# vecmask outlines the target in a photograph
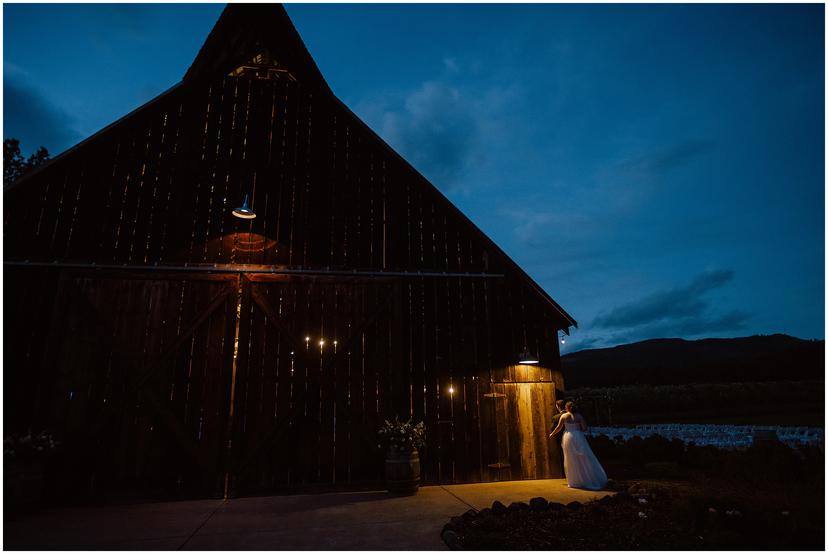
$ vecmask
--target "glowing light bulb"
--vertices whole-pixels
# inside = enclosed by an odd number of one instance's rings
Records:
[[[324,340],[320,340],[319,343],[319,344],[321,348],[324,344]]]
[[[338,341],[336,340],[333,341],[334,346],[336,346],[338,343]]]
[[[448,391],[451,395],[452,394],[454,393],[454,389],[451,385],[448,389]]]

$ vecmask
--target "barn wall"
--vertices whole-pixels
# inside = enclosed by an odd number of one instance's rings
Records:
[[[7,283],[14,283],[22,301],[5,305],[5,317],[10,320],[38,313],[24,300],[27,295],[40,295],[49,306],[32,326],[8,327],[6,340],[22,347],[6,349],[16,371],[6,371],[7,407],[16,406],[13,426],[51,429],[67,444],[60,466],[75,478],[58,480],[72,497],[134,491],[157,495],[206,496],[222,494],[226,473],[232,495],[277,492],[312,484],[377,483],[382,474],[382,453],[376,447],[376,431],[382,420],[397,417],[426,421],[428,442],[422,453],[424,481],[431,484],[555,476],[560,472],[543,437],[556,385],[551,368],[510,365],[524,323],[506,301],[514,285],[502,278],[340,278],[259,274],[230,274],[63,270],[6,267]],[[527,334],[541,334],[549,325],[527,325]],[[552,359],[553,353],[542,349],[541,358]],[[555,345],[550,336],[540,344]]]
[[[61,442],[57,457],[50,460],[50,494],[64,498],[80,498],[120,492],[137,492],[151,496],[174,494],[204,496],[220,490],[221,447],[224,443],[234,319],[236,275],[182,275],[132,274],[62,270],[52,279],[55,270],[7,267],[4,273],[5,280],[17,283],[13,296],[34,294],[53,299],[53,309],[25,332],[37,345],[40,356],[25,358],[14,343],[6,343],[5,354],[19,361],[14,370],[4,372],[5,403],[23,407],[11,418],[13,431],[47,429]],[[4,316],[8,322],[26,315],[27,307],[5,303]],[[5,339],[24,334],[17,330],[8,330]],[[56,287],[41,286],[44,278],[51,278]]]
[[[184,83],[5,193],[4,235],[6,280],[4,317],[21,325],[6,326],[6,377],[6,418],[16,429],[48,427],[67,439],[62,467],[78,478],[63,480],[72,495],[131,489],[184,496],[221,494],[225,486],[239,494],[284,490],[313,483],[374,482],[381,473],[382,456],[373,441],[380,421],[397,416],[427,421],[428,443],[422,454],[424,479],[431,484],[559,476],[558,454],[542,440],[556,391],[563,390],[556,331],[569,325],[497,249],[434,188],[383,145],[335,99],[296,82],[224,77],[209,83]],[[247,193],[258,216],[252,223],[230,216]],[[544,367],[514,366],[517,354],[527,347],[539,355]],[[317,276],[256,273],[260,269],[317,272]],[[322,277],[330,271],[353,272],[353,277]]]

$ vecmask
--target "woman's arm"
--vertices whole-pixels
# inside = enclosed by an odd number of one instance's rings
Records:
[[[566,419],[568,419],[569,415],[569,414],[565,414],[559,418],[558,424],[556,427],[549,436],[550,438],[557,434],[564,426]]]

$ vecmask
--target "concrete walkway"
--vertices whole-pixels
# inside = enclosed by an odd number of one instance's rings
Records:
[[[214,500],[186,501],[50,511],[3,523],[3,549],[74,550],[319,550],[335,549],[356,550],[426,550],[447,549],[439,536],[443,525],[471,508],[483,509],[497,499],[506,504],[542,496],[554,502],[588,501],[609,494],[569,489],[562,479],[422,487],[414,496],[394,496],[384,491],[353,492]]]

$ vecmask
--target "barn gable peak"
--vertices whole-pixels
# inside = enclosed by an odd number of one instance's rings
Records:
[[[319,70],[281,4],[228,4],[183,78],[183,82],[205,80],[228,75],[236,77],[241,76],[259,79],[270,79],[300,81],[308,85],[327,86]]]

